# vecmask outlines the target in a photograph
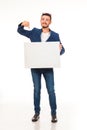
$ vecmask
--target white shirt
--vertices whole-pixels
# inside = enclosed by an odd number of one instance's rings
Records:
[[[43,42],[47,41],[47,40],[50,36],[50,32],[44,33],[43,31],[41,34],[41,41]]]

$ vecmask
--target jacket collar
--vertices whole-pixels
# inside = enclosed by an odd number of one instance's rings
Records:
[[[51,28],[50,30],[50,36],[47,40],[47,41],[51,41],[52,33],[53,35]],[[41,28],[39,32],[40,34],[40,42],[41,40],[41,36],[42,30]]]

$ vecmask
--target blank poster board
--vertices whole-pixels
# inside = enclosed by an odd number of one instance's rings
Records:
[[[25,42],[24,45],[24,56],[25,68],[55,68],[60,67],[60,55],[59,46],[59,42],[34,42],[28,43],[30,42]]]

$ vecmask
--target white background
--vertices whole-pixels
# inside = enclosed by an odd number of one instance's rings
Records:
[[[0,103],[19,102],[26,102],[30,104],[32,104],[33,100],[33,87],[31,75],[30,70],[24,68],[24,42],[29,40],[28,39],[24,37],[19,35],[17,32],[17,28],[18,24],[24,20],[26,20],[30,21],[31,30],[34,27],[41,28],[40,23],[40,17],[43,12],[48,12],[52,14],[52,23],[50,27],[53,30],[59,33],[60,35],[61,40],[65,48],[66,52],[65,54],[61,56],[61,68],[59,69],[54,69],[55,73],[55,86],[58,104],[71,104],[71,106],[75,107],[79,112],[78,117],[80,120],[78,121],[80,124],[79,128],[85,128],[86,123],[87,111],[86,113],[87,105],[87,70],[87,48],[86,50],[87,38],[87,4],[86,0],[59,0],[61,1],[55,0],[51,1],[47,0],[42,1],[36,0],[38,1],[30,0],[0,0]],[[47,93],[46,91],[44,79],[42,77],[42,104],[44,103],[48,103],[47,99],[48,99]]]

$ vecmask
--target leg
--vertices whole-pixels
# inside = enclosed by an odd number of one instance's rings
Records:
[[[31,69],[32,78],[34,86],[34,107],[35,113],[39,114],[40,112],[40,97],[41,83],[41,72],[40,74],[39,70],[35,69]]]
[[[49,96],[49,100],[51,109],[51,115],[56,115],[56,107],[57,109],[56,101],[56,97],[54,87],[54,76],[53,69],[46,69],[43,74],[46,82],[46,85]]]

